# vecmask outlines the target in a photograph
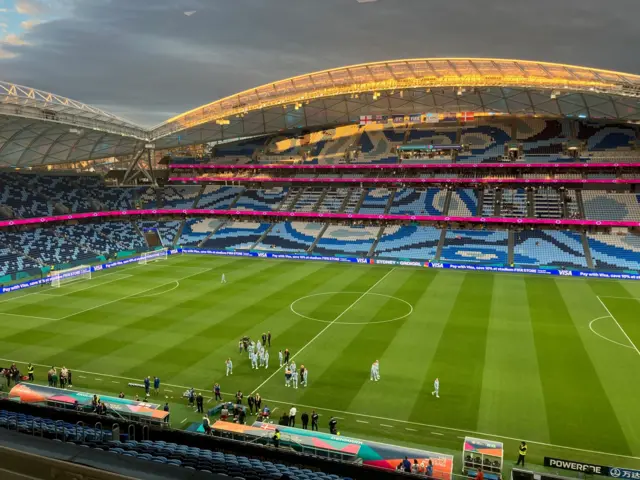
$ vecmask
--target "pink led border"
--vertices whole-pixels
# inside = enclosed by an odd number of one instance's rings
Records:
[[[454,222],[504,224],[559,225],[594,226],[629,227],[640,227],[640,222],[618,221],[604,221],[565,219],[503,218],[415,215],[351,214],[337,213],[297,212],[237,210],[197,209],[145,209],[143,210],[129,210],[82,213],[54,216],[0,221],[0,227],[40,224],[41,225],[71,220],[95,218],[113,218],[131,216],[185,215],[202,216],[246,216],[285,219],[340,219],[363,220],[394,220],[436,222]]]
[[[490,184],[494,183],[503,184],[507,183],[518,184],[633,184],[640,183],[640,173],[638,178],[632,179],[527,179],[523,178],[515,179],[485,178],[399,178],[395,177],[385,178],[308,178],[282,177],[170,177],[169,182],[198,183],[225,182],[249,182],[272,183],[351,183],[358,184],[362,183],[385,184],[395,183],[412,184],[444,183],[465,184]]]
[[[310,165],[252,164],[233,165],[219,164],[169,164],[170,169],[187,169],[206,170],[219,169],[226,170],[289,169],[325,169],[329,170],[334,169],[338,170],[369,169],[375,170],[388,169],[394,170],[401,169],[458,169],[481,168],[601,168],[627,167],[634,168],[640,167],[640,163],[624,163],[597,163],[575,162],[563,162],[559,163],[447,163],[437,164],[433,163],[423,164],[362,164]]]

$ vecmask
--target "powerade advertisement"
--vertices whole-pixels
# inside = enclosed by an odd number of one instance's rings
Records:
[[[287,260],[319,261],[343,263],[371,264],[395,266],[404,266],[426,268],[507,273],[590,278],[600,278],[622,280],[640,280],[640,274],[609,272],[590,272],[570,270],[525,268],[491,266],[467,264],[455,264],[440,262],[423,262],[419,261],[376,259],[348,257],[316,256],[269,252],[215,250],[192,248],[182,248],[167,251],[167,255],[180,254],[197,254],[240,257],[265,258]],[[16,291],[35,286],[50,283],[51,277],[45,277],[0,288],[0,294]],[[91,271],[95,272],[138,262],[140,257],[133,257],[90,267]],[[73,276],[85,273],[86,269],[69,272],[68,276]],[[159,252],[157,256],[164,255],[164,252]],[[147,259],[154,258],[151,254]]]
[[[640,470],[614,467],[569,460],[560,459],[551,457],[544,457],[544,465],[548,467],[579,472],[589,475],[595,475],[623,479],[640,480]]]

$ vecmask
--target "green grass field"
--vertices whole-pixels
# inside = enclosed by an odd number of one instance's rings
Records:
[[[247,394],[257,389],[277,415],[294,404],[302,411],[315,408],[322,414],[320,427],[325,429],[330,414],[338,417],[341,434],[458,454],[465,434],[505,441],[507,466],[515,461],[517,441],[524,438],[530,442],[528,462],[541,464],[543,455],[637,468],[640,464],[640,353],[632,344],[640,347],[640,283],[388,267],[185,255],[144,266],[135,265],[97,273],[92,280],[71,283],[58,289],[38,287],[0,297],[0,357],[7,360],[37,363],[37,380],[46,382],[46,365],[67,366],[73,371],[75,389],[133,394],[126,382],[156,375],[162,379],[162,398],[169,397],[174,428],[200,420],[180,396],[189,385],[209,392],[217,380],[226,394],[240,390]],[[270,369],[251,370],[247,356],[238,354],[237,343],[244,334],[256,339],[269,329],[273,335]],[[284,373],[278,369],[277,350],[286,348],[309,369],[309,387],[296,390],[284,386]],[[379,358],[382,378],[378,384],[369,380],[370,364]],[[224,377],[224,359],[233,358],[234,375]],[[440,400],[431,395],[434,377],[441,379]],[[221,273],[226,273],[228,284],[220,285]]]

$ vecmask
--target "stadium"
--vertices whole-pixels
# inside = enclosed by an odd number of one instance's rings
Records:
[[[12,467],[33,477],[50,468],[101,478],[363,479],[414,476],[444,479],[476,478],[557,479],[587,474],[640,479],[639,357],[640,353],[640,75],[556,63],[486,58],[421,58],[362,64],[309,73],[260,86],[200,106],[147,129],[96,107],[33,88],[0,82],[0,316],[3,328],[0,352],[6,383],[0,405],[0,448]],[[318,431],[301,428],[301,414],[318,415]],[[259,342],[271,355],[250,360]],[[404,458],[415,465],[400,473]],[[259,408],[246,401],[261,396]]]

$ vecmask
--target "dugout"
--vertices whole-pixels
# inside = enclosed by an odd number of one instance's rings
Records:
[[[93,410],[92,401],[94,394],[28,383],[17,383],[8,394],[8,399],[17,402],[66,409],[73,409],[80,412],[89,413]],[[169,426],[170,413],[159,409],[161,405],[121,398],[97,395],[107,408],[107,415],[128,421],[162,427]]]
[[[463,460],[463,467],[462,472],[468,476],[475,477],[478,470],[482,471],[485,477],[489,480],[498,480],[502,477],[503,457],[503,444],[499,442],[471,437],[465,437],[462,454]]]

